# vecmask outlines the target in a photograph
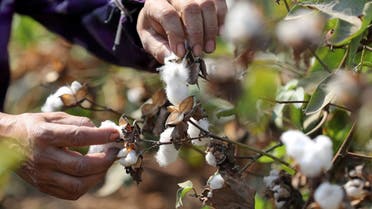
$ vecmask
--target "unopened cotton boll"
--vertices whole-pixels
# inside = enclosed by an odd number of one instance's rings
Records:
[[[341,187],[337,185],[333,185],[327,182],[325,182],[320,185],[316,190],[314,194],[314,198],[317,203],[319,204],[322,209],[339,209],[340,206],[344,195],[343,191]]]
[[[119,163],[125,167],[128,167],[133,165],[137,163],[138,159],[138,156],[135,150],[131,150],[131,152],[130,150],[126,157],[119,159]]]
[[[159,165],[162,167],[166,166],[173,162],[177,160],[178,155],[178,151],[175,148],[173,144],[163,144],[165,145],[160,145],[159,149],[155,156],[156,159]],[[174,129],[174,127],[173,127],[165,129],[162,133],[161,133],[159,141],[161,143],[166,143],[171,142],[172,137],[171,136],[172,133]]]
[[[353,199],[359,199],[364,197],[366,193],[366,191],[362,188],[364,187],[364,183],[362,180],[358,179],[351,179],[343,186],[346,192],[347,196]]]
[[[211,190],[220,189],[224,186],[224,182],[225,182],[222,176],[218,173],[210,177],[207,184],[208,184]]]
[[[216,167],[217,165],[216,159],[212,152],[207,152],[206,156],[205,157],[207,163],[212,166]]]
[[[226,16],[225,21],[223,33],[224,37],[230,42],[236,45],[245,44],[254,38],[259,36],[262,34],[263,24],[262,16],[259,12],[258,8],[251,3],[244,1],[238,1],[233,3],[231,7]]]
[[[321,39],[324,22],[322,17],[318,14],[311,10],[306,10],[302,9],[297,11],[297,12],[279,23],[276,31],[278,39],[283,43],[292,47],[298,47],[304,44],[318,44]]]

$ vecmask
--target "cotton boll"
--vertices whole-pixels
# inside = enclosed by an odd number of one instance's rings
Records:
[[[310,146],[311,146],[312,142],[310,138],[300,131],[294,130],[284,132],[281,137],[281,141],[283,142],[286,147],[286,151],[288,155],[296,159],[296,160],[302,158],[302,157],[305,153],[304,152],[304,148]]]
[[[192,123],[188,122],[188,128],[187,132],[190,138],[195,138],[199,137],[201,132],[200,129],[193,125]],[[199,119],[201,120],[197,121],[193,118],[191,118],[191,121],[198,125],[203,129],[207,131],[208,131],[209,126],[209,122],[207,118]],[[198,146],[203,146],[207,145],[210,141],[210,139],[204,137],[204,138],[192,140],[192,144]]]
[[[123,140],[124,136],[124,135],[121,127],[117,125],[113,122],[109,120],[107,120],[102,122],[101,123],[101,124],[99,128],[113,128],[117,129],[117,130],[120,134],[120,138],[122,138]]]
[[[82,84],[77,81],[73,81],[70,87],[72,91],[73,95],[74,94],[79,90],[82,88]]]
[[[142,87],[136,87],[129,89],[127,92],[127,96],[128,100],[132,103],[140,103],[146,93],[144,88]]]
[[[44,112],[54,112],[60,110],[63,106],[64,105],[60,97],[61,96],[65,94],[71,94],[71,95],[73,94],[72,89],[66,86],[64,86],[60,88],[55,92],[56,93],[49,95],[44,105],[42,106],[41,111]]]
[[[323,19],[320,15],[316,14],[311,10],[298,10],[296,13],[282,21],[277,25],[277,29],[276,31],[278,39],[283,43],[292,47],[298,47],[304,44],[318,44],[321,40],[323,26],[324,24]]]
[[[206,156],[205,157],[207,163],[212,166],[216,167],[217,164],[216,159],[212,152],[207,152]]]
[[[319,204],[322,209],[339,209],[340,206],[344,195],[343,191],[341,187],[337,185],[331,185],[330,183],[326,182],[320,185],[316,190],[314,194],[314,198],[317,203]]]
[[[366,191],[362,188],[364,187],[364,183],[362,180],[358,179],[351,179],[343,186],[346,192],[347,196],[353,199],[360,199],[364,197],[366,193]]]
[[[321,163],[320,163],[323,170],[325,171],[331,168],[332,164],[333,154],[333,149],[332,142],[329,137],[322,135],[320,135],[314,139],[315,143],[316,150],[318,159]]]
[[[124,148],[120,150],[117,155],[117,158],[123,158],[127,156],[129,152],[129,150],[125,148]]]
[[[137,163],[138,159],[138,156],[135,150],[131,150],[127,155],[125,158],[123,158],[119,159],[119,163],[125,167],[128,167],[133,165]]]
[[[189,90],[187,84],[181,82],[181,83],[176,84],[174,83],[166,85],[165,89],[168,100],[174,105],[180,104],[181,102],[189,96]]]
[[[178,156],[178,152],[175,148],[173,144],[167,144],[165,145],[160,145],[159,149],[155,156],[156,159],[159,165],[162,167],[166,166],[175,161],[177,161],[176,160]],[[172,128],[168,128],[163,131],[160,136],[160,140],[158,140],[162,143],[165,143],[170,142],[172,138],[171,135],[174,129],[174,127],[170,127]]]
[[[211,190],[220,189],[224,186],[224,180],[222,176],[218,173],[216,174],[215,174],[208,179],[208,183],[207,183],[209,186]]]
[[[232,43],[236,45],[245,44],[254,38],[259,36],[262,32],[263,24],[262,16],[259,12],[258,8],[257,8],[251,3],[244,1],[240,1],[234,3],[229,11],[226,16],[225,21],[223,33],[227,40]]]
[[[266,187],[271,187],[275,184],[273,184],[275,180],[279,178],[279,171],[275,170],[271,170],[270,173],[270,175],[269,176],[265,176],[263,179],[264,183]]]
[[[159,68],[160,74],[161,79],[165,82],[166,86],[166,92],[168,100],[174,105],[176,105],[180,103],[189,96],[188,86],[189,70],[186,66],[186,61],[182,61],[181,63],[177,63],[175,60],[180,59],[175,55],[173,54],[165,59],[165,65]]]

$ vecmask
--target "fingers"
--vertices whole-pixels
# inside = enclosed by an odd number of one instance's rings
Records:
[[[217,13],[218,23],[219,28],[221,28],[221,27],[224,23],[225,17],[227,13],[228,8],[227,7],[226,0],[215,0],[216,4],[216,9]]]
[[[203,0],[199,2],[202,12],[203,21],[204,33],[204,51],[205,51],[209,53],[213,52],[215,49],[215,40],[218,33],[218,24],[217,13],[215,5],[213,0]]]
[[[73,152],[68,150],[64,151],[59,150],[55,152],[55,156],[57,160],[58,170],[65,173],[69,174],[73,176],[86,176],[101,173],[106,171],[112,164],[116,159],[117,150],[111,149],[106,153],[97,153],[84,155],[84,156],[79,153]]]
[[[92,187],[101,181],[105,174],[103,173],[98,174],[85,177],[75,177],[56,172],[52,171],[39,171],[38,174],[38,181],[36,185],[40,191],[51,195],[60,198],[70,200],[76,200],[88,191]]]
[[[156,31],[153,28],[149,27],[148,22],[141,20],[144,18],[140,13],[137,28],[137,30],[141,39],[142,44],[144,49],[155,57],[158,62],[162,63],[164,62],[164,58],[170,55],[171,54],[171,50],[169,47],[168,41]],[[141,13],[143,12],[142,10]]]
[[[146,16],[157,23],[159,27],[155,24],[152,24],[155,31],[159,33],[159,29],[160,30],[164,31],[169,44],[170,49],[174,52],[181,57],[185,55],[184,43],[185,35],[183,27],[182,22],[175,8],[166,1],[160,1],[156,0],[149,6],[152,8],[143,11],[145,12],[144,16]],[[156,39],[160,39],[157,36]],[[152,34],[150,30],[151,36]],[[163,29],[158,28],[160,27]]]
[[[82,126],[69,125],[49,123],[44,123],[39,126],[34,128],[32,133],[35,143],[43,145],[50,145],[60,147],[85,146],[99,144],[103,144],[114,141],[119,138],[119,134],[117,130],[113,128],[101,128]]]
[[[183,1],[175,0],[170,0],[172,4],[180,14],[186,31],[188,43],[192,49],[194,54],[198,56],[202,54],[204,43],[204,39],[203,20],[201,8],[197,2],[192,0],[181,0]]]

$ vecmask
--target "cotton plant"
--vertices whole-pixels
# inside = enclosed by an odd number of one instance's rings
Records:
[[[300,131],[295,130],[291,130],[286,132],[281,135],[281,140],[284,144],[286,149],[287,154],[295,160],[299,166],[302,173],[308,177],[316,177],[327,171],[331,168],[333,155],[332,142],[327,136],[321,135],[317,137],[313,140]]]
[[[285,102],[299,101],[299,103],[294,103],[292,104],[295,108],[300,109],[303,104],[300,102],[303,101],[305,96],[305,92],[303,87],[298,86],[299,81],[295,79],[288,82],[286,85],[279,88],[278,91],[276,98],[277,101],[287,101]],[[286,105],[287,104],[281,104],[279,103],[275,105],[273,109],[274,119],[275,124],[279,127],[283,127],[283,112]]]
[[[41,111],[44,112],[55,112],[61,110],[64,106],[68,106],[73,105],[82,100],[83,100],[87,93],[85,88],[84,87],[81,83],[77,81],[73,81],[70,85],[63,86],[59,88],[56,92],[50,95],[46,100],[45,104],[41,107]]]

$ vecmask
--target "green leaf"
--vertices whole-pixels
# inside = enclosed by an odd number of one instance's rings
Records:
[[[328,82],[332,79],[332,74],[331,74],[323,80],[317,87],[315,91],[311,97],[309,102],[305,110],[305,115],[310,115],[318,112],[328,105],[334,97],[334,93],[331,91],[327,91],[327,86]]]
[[[186,194],[193,189],[193,183],[189,180],[178,184],[178,186],[181,188],[177,190],[176,203],[176,208],[182,207],[183,206],[183,202],[182,201]]]
[[[347,43],[364,32],[368,27],[372,18],[372,3],[368,0],[359,0],[355,1],[345,0],[337,0],[339,1],[329,0],[317,1],[311,0],[313,1],[304,1],[300,3],[301,6],[308,7],[315,9],[329,16],[334,19],[338,19],[333,36],[330,40],[333,45],[342,45]],[[364,17],[361,19],[360,17]]]
[[[205,205],[200,209],[213,209],[211,206]]]
[[[219,119],[223,117],[228,117],[233,115],[236,114],[236,109],[234,108],[230,108],[232,109],[222,110],[218,112],[217,111],[216,117]]]
[[[277,148],[273,151],[272,150],[272,155],[276,157],[281,158],[284,156],[285,156],[285,148],[286,147],[282,146]],[[271,158],[266,156],[263,156],[258,159],[258,162],[263,163],[271,163],[275,161]],[[274,146],[275,144],[276,143],[271,143],[268,147],[268,148]]]

